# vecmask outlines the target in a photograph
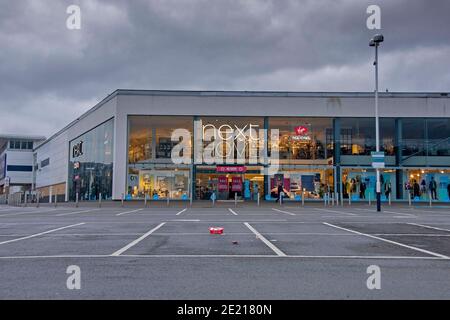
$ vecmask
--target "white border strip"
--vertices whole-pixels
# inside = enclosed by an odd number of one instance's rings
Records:
[[[162,227],[165,223],[164,221],[163,223],[161,223],[157,226],[146,233],[144,234],[140,237],[127,245],[126,246],[111,254],[111,256],[118,256],[122,254],[124,252],[137,244],[144,239],[157,230]]]
[[[230,208],[227,209],[234,215],[237,216],[238,215],[235,211]]]
[[[397,242],[372,235],[363,233],[353,230],[341,227],[340,227],[326,222],[322,223],[331,227],[346,231],[364,236],[382,241],[410,249],[424,253],[437,257],[445,259],[450,259],[448,256],[443,255],[423,249],[408,245]]]
[[[61,258],[65,259],[70,258],[114,258],[118,257],[123,258],[195,258],[193,259],[202,258],[243,258],[247,259],[258,258],[265,258],[278,259],[281,257],[274,255],[169,255],[139,255],[125,254],[117,256],[105,255],[54,255],[32,256],[0,256],[0,260],[27,259],[54,259]],[[449,259],[444,259],[431,256],[336,256],[331,256],[297,255],[290,255],[282,257],[294,259],[298,258],[303,259],[344,259],[348,260],[367,259],[398,260],[425,260],[444,261],[447,263]]]
[[[248,223],[247,222],[243,223],[264,243],[278,255],[276,256],[286,256],[286,254],[275,246]]]
[[[47,234],[53,232],[69,228],[77,226],[83,225],[86,223],[77,223],[79,224],[75,224],[67,226],[54,229],[43,232],[36,234],[31,235],[23,237],[0,242],[0,246],[1,245],[14,242],[28,239],[36,237]]]
[[[179,216],[180,215],[188,209],[186,208],[184,208],[184,209],[180,211],[177,213],[176,212],[176,216]]]

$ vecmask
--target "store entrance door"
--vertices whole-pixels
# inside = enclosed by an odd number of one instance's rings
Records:
[[[234,201],[236,195],[238,201],[257,201],[258,194],[262,195],[264,188],[264,178],[262,174],[249,172],[241,173],[206,172],[198,170],[196,177],[196,198],[203,200],[210,200],[213,193],[216,195],[216,200],[221,201]]]

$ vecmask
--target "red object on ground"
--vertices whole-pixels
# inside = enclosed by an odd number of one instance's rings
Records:
[[[224,228],[220,227],[211,227],[209,228],[210,234],[223,234]]]

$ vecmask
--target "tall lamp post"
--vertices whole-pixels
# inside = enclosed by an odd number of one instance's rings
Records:
[[[376,134],[376,152],[378,153],[380,152],[379,133],[379,123],[378,100],[378,47],[384,40],[383,35],[377,34],[369,41],[369,46],[375,47],[375,60],[374,64],[375,68],[375,127],[376,131],[375,136]],[[381,212],[381,192],[380,171],[378,166],[376,169],[376,192],[377,208],[377,212]]]

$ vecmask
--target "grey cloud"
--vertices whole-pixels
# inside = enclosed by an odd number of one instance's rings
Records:
[[[197,0],[181,1],[169,0],[133,1],[93,0],[24,0],[12,1],[2,0],[0,14],[0,77],[0,108],[8,126],[2,125],[0,132],[25,132],[48,135],[63,126],[116,88],[166,89],[251,90],[370,91],[373,87],[373,50],[368,47],[368,40],[375,32],[365,28],[366,9],[369,4],[379,4],[382,10],[382,31],[387,39],[380,51],[381,87],[396,91],[449,91],[450,85],[449,58],[450,2],[445,0],[385,0],[381,1],[347,0],[328,1],[322,0]],[[66,7],[72,3],[80,5],[82,12],[82,30],[70,31],[65,28]],[[50,118],[42,116],[43,109]]]

